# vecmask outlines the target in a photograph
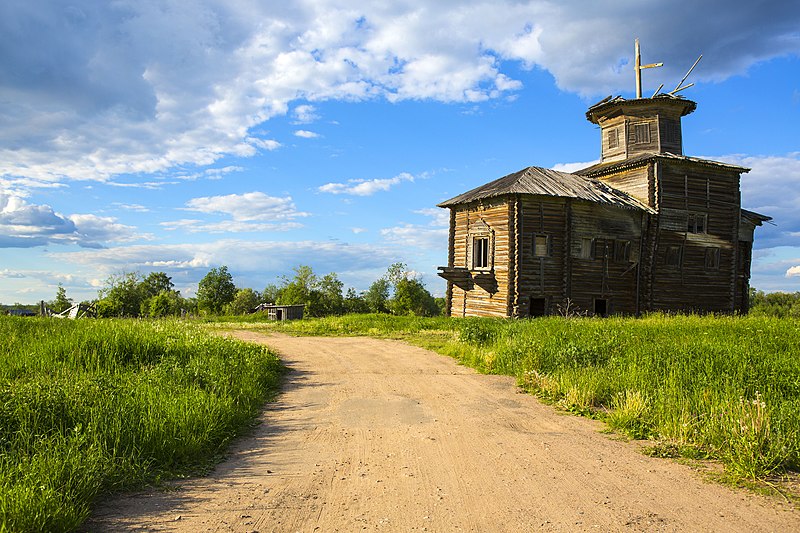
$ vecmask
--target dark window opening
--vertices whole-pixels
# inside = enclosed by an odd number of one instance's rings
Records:
[[[671,245],[666,247],[665,260],[665,265],[673,267],[680,267],[682,258],[682,246],[675,245]]]
[[[706,233],[707,225],[707,215],[698,213],[689,213],[688,217],[687,232],[692,233],[699,234]]]
[[[594,300],[594,315],[604,317],[608,316],[608,299],[603,299],[598,298]]]
[[[715,270],[719,269],[720,261],[720,249],[715,247],[707,248],[705,254],[705,268],[709,270]]]
[[[546,298],[530,298],[530,305],[529,316],[533,317],[544,316],[547,314]]]
[[[473,269],[484,269],[489,267],[489,237],[475,237],[473,241]]]
[[[550,256],[550,237],[547,235],[535,235],[534,238],[533,248],[533,252],[535,257],[546,257]]]
[[[614,241],[614,262],[628,262],[630,259],[630,241],[624,240]]]

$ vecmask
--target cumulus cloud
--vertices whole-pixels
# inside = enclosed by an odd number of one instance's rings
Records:
[[[378,192],[390,190],[394,186],[407,181],[414,182],[414,176],[408,173],[402,173],[392,178],[364,180],[360,179],[349,180],[345,183],[328,183],[319,187],[317,191],[333,194],[342,194],[360,196],[370,196]]]
[[[100,247],[109,242],[128,242],[148,237],[135,234],[135,228],[118,223],[114,217],[102,217],[90,214],[75,214],[67,216],[57,213],[49,205],[37,205],[29,203],[20,196],[0,191],[0,248],[26,248],[51,244],[76,244],[83,247],[93,248]]]
[[[312,131],[304,130],[298,130],[294,132],[295,136],[308,139],[311,139],[320,137],[320,135],[319,134]]]
[[[773,223],[757,228],[754,246],[760,248],[791,245],[796,246],[800,245],[800,212],[797,208],[800,203],[800,151],[784,155],[761,156],[728,155],[710,158],[750,168],[750,172],[742,175],[741,187],[742,207],[773,217]]]
[[[787,269],[785,276],[788,277],[800,277],[800,265],[796,265]]]
[[[234,221],[263,221],[290,220],[295,218],[308,216],[308,213],[298,211],[291,197],[273,197],[261,192],[249,192],[249,193],[218,196],[202,197],[191,199],[186,204],[185,210],[211,214],[221,214],[230,216]]]
[[[756,62],[800,51],[800,4],[793,2],[753,3],[712,0],[703,3],[643,1],[611,4],[588,0],[559,4],[548,1],[482,0],[434,3],[421,0],[387,3],[324,0],[286,3],[210,0],[175,3],[130,1],[105,2],[41,0],[33,10],[28,1],[7,0],[0,6],[0,175],[5,179],[22,179],[45,183],[72,179],[108,181],[121,174],[150,174],[189,165],[206,166],[226,156],[246,156],[280,147],[280,142],[253,134],[253,128],[303,102],[292,110],[296,121],[306,123],[316,118],[312,102],[333,99],[353,101],[376,98],[470,103],[507,96],[522,87],[512,76],[509,64],[548,70],[562,89],[590,96],[630,89],[633,37],[641,36],[645,61],[663,61],[666,67],[648,72],[645,84],[675,83],[701,51],[709,58],[693,75],[693,81],[718,81],[745,71]]]
[[[295,124],[307,124],[315,121],[320,118],[316,111],[316,108],[312,105],[304,104],[296,107],[293,111],[293,115],[295,120]]]
[[[448,228],[433,228],[409,224],[404,225],[383,229],[380,232],[383,237],[391,243],[402,244],[410,249],[441,250],[447,250]]]

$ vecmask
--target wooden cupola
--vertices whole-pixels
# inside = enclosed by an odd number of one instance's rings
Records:
[[[659,95],[652,98],[642,98],[627,100],[620,97],[606,99],[590,107],[586,114],[587,120],[601,127],[601,146],[602,162],[620,161],[644,153],[669,153],[683,156],[681,118],[693,112],[697,106],[695,102],[678,97],[666,95]]]

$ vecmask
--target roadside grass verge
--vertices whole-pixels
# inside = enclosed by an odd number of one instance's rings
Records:
[[[277,387],[282,368],[277,358],[263,347],[216,337],[194,325],[175,321],[144,322],[128,320],[66,320],[0,317],[0,438],[0,531],[68,531],[76,529],[87,517],[93,500],[100,494],[135,488],[169,478],[198,472],[219,457],[230,440],[247,427]]]
[[[758,317],[668,316],[655,314],[642,318],[543,318],[528,320],[393,317],[386,315],[354,315],[269,324],[234,325],[304,335],[365,335],[403,339],[450,356],[482,372],[515,376],[522,387],[546,401],[571,412],[604,420],[610,427],[633,438],[652,440],[651,454],[720,459],[732,480],[760,480],[776,473],[800,470],[800,320]]]

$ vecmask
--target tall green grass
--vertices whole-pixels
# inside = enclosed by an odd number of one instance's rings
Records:
[[[635,438],[657,440],[659,450],[720,459],[734,478],[758,479],[780,470],[800,469],[800,321],[763,317],[670,316],[654,315],[643,318],[542,318],[533,320],[473,319],[428,319],[379,315],[352,316],[286,323],[272,327],[302,334],[364,334],[382,336],[403,336],[433,348],[483,372],[514,375],[522,386],[542,398],[573,412],[603,419],[612,427]],[[424,340],[434,334],[446,339],[434,344]]]
[[[209,464],[258,412],[260,407],[276,387],[281,369],[277,358],[262,347],[219,338],[183,322],[144,322],[117,320],[64,320],[0,317],[0,516],[0,531],[67,531],[76,529],[89,513],[92,501],[101,493],[132,488],[167,477],[189,473]]]

